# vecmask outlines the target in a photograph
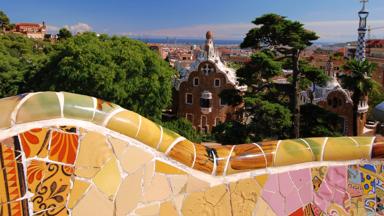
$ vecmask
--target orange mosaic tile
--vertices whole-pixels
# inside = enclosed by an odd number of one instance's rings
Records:
[[[36,156],[41,158],[45,158],[47,156],[48,152],[48,148],[50,137],[51,131],[47,128],[37,128],[25,132],[20,134],[19,133],[19,138],[22,145],[23,150],[27,158],[31,158]]]
[[[185,140],[178,143],[172,148],[168,154],[169,157],[174,159],[190,167],[193,165],[195,157],[195,144],[187,140]]]
[[[258,145],[254,144],[243,144],[241,145],[235,146],[232,156],[230,159],[228,167],[227,174],[235,173],[244,171],[252,169],[264,168],[267,167],[267,163],[266,158],[263,151],[262,150]]]
[[[77,150],[77,149],[79,145],[79,136],[76,134],[53,131],[52,134],[51,144],[50,146],[49,159],[60,162],[70,164],[74,164],[76,158]]]

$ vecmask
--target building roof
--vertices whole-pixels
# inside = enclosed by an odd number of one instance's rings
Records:
[[[384,122],[384,100],[383,102],[379,104],[375,107],[373,111],[373,115],[375,119],[376,120],[382,122]]]
[[[384,39],[371,39],[373,40],[368,40],[366,44],[367,44],[367,48],[383,48],[384,46]]]

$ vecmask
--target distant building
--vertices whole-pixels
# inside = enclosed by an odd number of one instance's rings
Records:
[[[44,39],[46,32],[46,26],[44,22],[42,24],[32,23],[17,23],[16,22],[15,27],[12,31],[13,33],[17,33],[25,35],[29,38],[38,39]]]
[[[225,101],[220,99],[219,94],[226,89],[238,89],[243,91],[247,88],[243,86],[239,86],[236,75],[235,70],[229,68],[222,62],[218,53],[215,49],[213,43],[212,32],[207,32],[206,37],[206,41],[204,49],[200,51],[195,60],[188,66],[178,68],[180,75],[175,81],[174,85],[175,89],[174,100],[175,110],[178,117],[183,117],[189,120],[197,130],[204,132],[210,132],[214,126],[227,120],[236,109],[236,107],[228,106]],[[180,65],[176,61],[175,65]]]

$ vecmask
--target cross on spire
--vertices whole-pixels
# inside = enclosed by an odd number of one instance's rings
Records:
[[[366,2],[367,4],[369,0],[360,0],[360,2],[364,4],[363,5],[362,11],[365,10]]]

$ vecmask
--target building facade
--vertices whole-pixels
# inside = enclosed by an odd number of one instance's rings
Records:
[[[227,67],[225,65],[221,60],[218,53],[215,49],[213,43],[212,32],[207,32],[206,37],[206,41],[204,49],[197,56],[196,60],[187,67],[181,68],[179,69],[180,77],[175,80],[175,89],[174,100],[176,112],[178,117],[183,117],[189,120],[198,131],[209,132],[218,124],[225,121],[236,109],[236,107],[230,106],[224,101],[220,99],[220,94],[223,90],[230,89],[237,89],[241,91],[247,90],[245,86],[239,86],[237,80],[235,70]]]
[[[38,39],[44,39],[46,32],[46,26],[44,22],[42,24],[32,23],[16,23],[15,27],[13,30],[14,33],[17,33],[25,35],[29,38]]]

